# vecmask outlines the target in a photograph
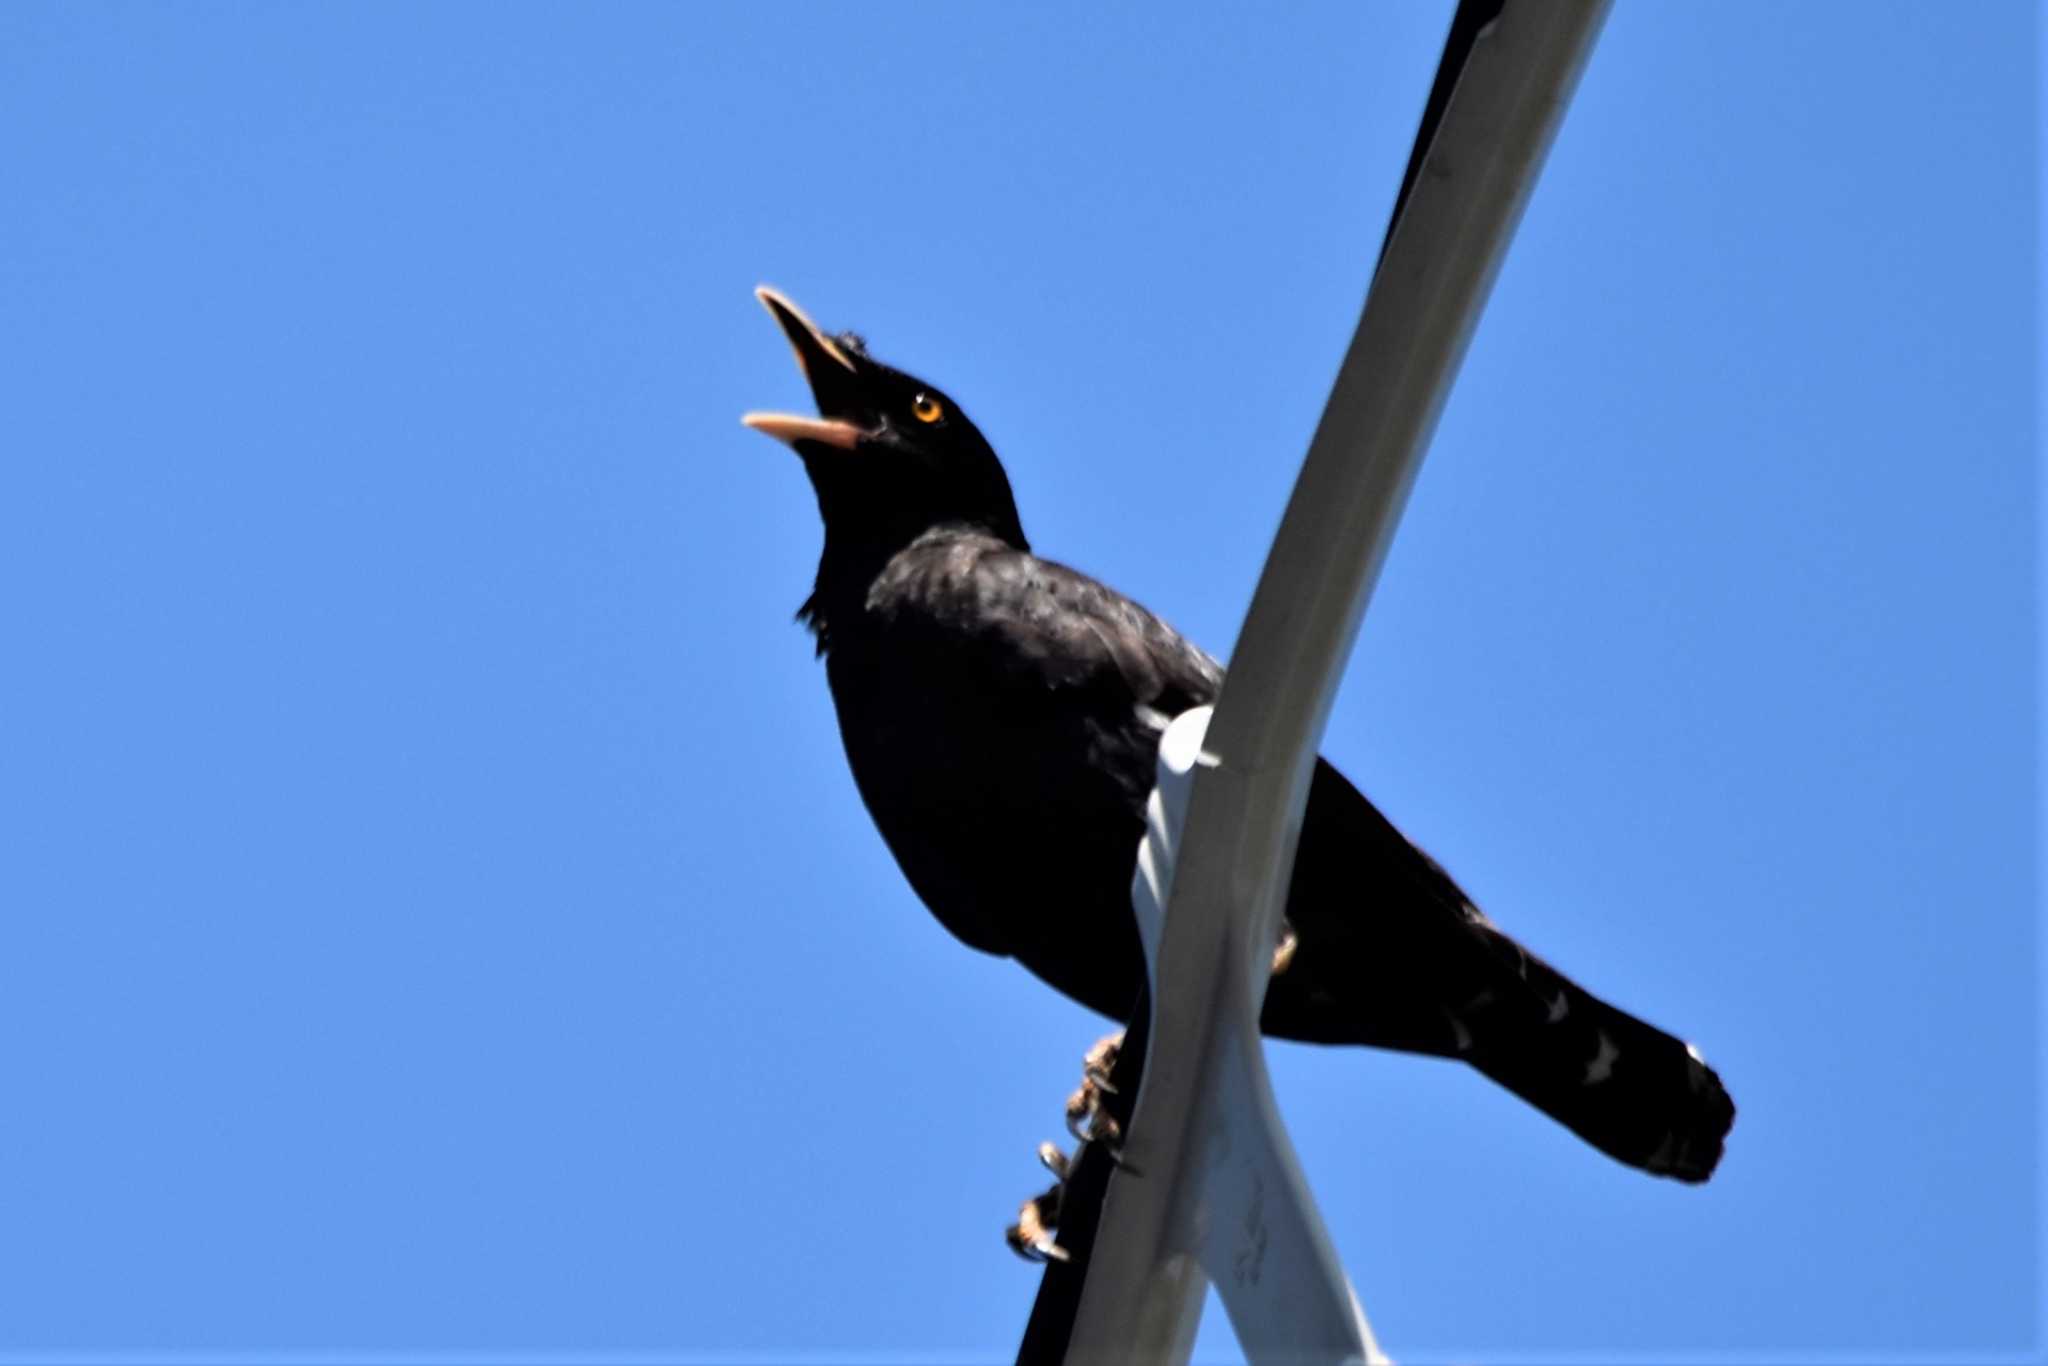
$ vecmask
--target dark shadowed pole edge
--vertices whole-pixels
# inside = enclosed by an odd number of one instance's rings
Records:
[[[1016,1357],[1021,1366],[1056,1366],[1065,1359],[1099,1223],[1102,1204],[1115,1163],[1100,1143],[1087,1143],[1076,1153],[1061,1203],[1061,1219],[1056,1239],[1070,1260],[1048,1262]],[[1110,1078],[1116,1091],[1107,1098],[1106,1110],[1120,1126],[1129,1126],[1141,1080],[1151,1012],[1148,993],[1141,991]]]

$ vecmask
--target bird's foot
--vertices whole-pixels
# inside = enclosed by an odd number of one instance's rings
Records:
[[[1100,1142],[1120,1166],[1121,1127],[1106,1110],[1105,1097],[1117,1093],[1110,1079],[1124,1036],[1119,1033],[1103,1037],[1084,1057],[1083,1079],[1080,1087],[1067,1099],[1065,1111],[1068,1130],[1079,1142]]]
[[[1120,1151],[1121,1127],[1106,1109],[1106,1098],[1119,1093],[1110,1079],[1125,1035],[1120,1032],[1100,1039],[1084,1056],[1082,1085],[1068,1098],[1065,1108],[1068,1129],[1082,1144],[1098,1144],[1113,1163],[1125,1167]],[[1055,1176],[1057,1184],[1021,1205],[1017,1221],[1004,1232],[1009,1248],[1028,1261],[1069,1261],[1069,1253],[1054,1240],[1065,1188],[1075,1161],[1050,1142],[1042,1142],[1037,1151],[1040,1162]]]
[[[1005,1231],[1005,1239],[1012,1251],[1026,1260],[1038,1263],[1069,1260],[1069,1253],[1053,1239],[1053,1231],[1057,1228],[1064,1185],[1062,1181],[1022,1204],[1017,1221]]]
[[[1071,1164],[1067,1156],[1052,1142],[1042,1142],[1038,1149],[1039,1160],[1056,1178],[1055,1185],[1021,1205],[1017,1222],[1005,1231],[1005,1239],[1011,1249],[1026,1260],[1038,1262],[1070,1260],[1068,1252],[1054,1241],[1052,1234],[1058,1226],[1062,1202]]]

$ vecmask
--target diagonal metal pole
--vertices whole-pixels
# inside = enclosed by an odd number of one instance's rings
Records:
[[[1109,1178],[1084,1265],[1060,1270],[1081,1283],[1066,1341],[1035,1314],[1025,1351],[1057,1348],[1066,1361],[1186,1361],[1207,1283],[1215,1283],[1251,1360],[1384,1361],[1325,1231],[1274,1104],[1257,1025],[1313,758],[1360,619],[1429,437],[1516,223],[1607,9],[1607,0],[1467,0],[1454,23],[1452,45],[1470,42],[1461,70],[1451,74],[1450,49],[1431,100],[1442,121],[1411,165],[1371,291],[1262,574],[1217,705],[1178,717],[1165,737],[1133,894],[1151,969],[1148,1043],[1124,1156],[1129,1170]]]

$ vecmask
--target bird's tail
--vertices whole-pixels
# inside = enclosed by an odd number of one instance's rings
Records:
[[[1691,1182],[1706,1181],[1720,1159],[1736,1108],[1717,1075],[1688,1044],[1600,1000],[1530,953],[1486,918],[1449,875],[1327,764],[1319,762],[1310,790],[1288,909],[1300,950],[1277,963],[1262,1021],[1268,1033],[1309,1042],[1363,1044],[1461,1058],[1614,1158],[1653,1173]],[[1372,871],[1370,896],[1357,894],[1361,866]]]
[[[1692,1046],[1594,997],[1483,920],[1467,927],[1481,938],[1499,970],[1498,985],[1448,1009],[1454,1047],[1466,1061],[1612,1157],[1645,1170],[1689,1182],[1704,1182],[1718,1165],[1736,1108],[1717,1074]]]
[[[1369,1045],[1460,1058],[1620,1162],[1687,1182],[1705,1182],[1720,1160],[1736,1107],[1717,1074],[1690,1045],[1590,994],[1467,907],[1462,916],[1436,915],[1424,938],[1404,941],[1405,952],[1373,954],[1305,939],[1294,965],[1272,979],[1263,1022],[1267,1033],[1308,1042]]]

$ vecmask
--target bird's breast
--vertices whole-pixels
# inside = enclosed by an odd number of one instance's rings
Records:
[[[1042,963],[1067,964],[1074,942],[1105,937],[1116,946],[1102,955],[1104,982],[1054,983],[1082,998],[1121,992],[1122,972],[1130,921],[1127,893],[1158,741],[1140,725],[1106,726],[1081,700],[1004,674],[969,647],[924,634],[880,632],[836,638],[826,664],[848,762],[862,799],[914,891],[954,935],[986,951],[1014,955],[1051,980]]]

